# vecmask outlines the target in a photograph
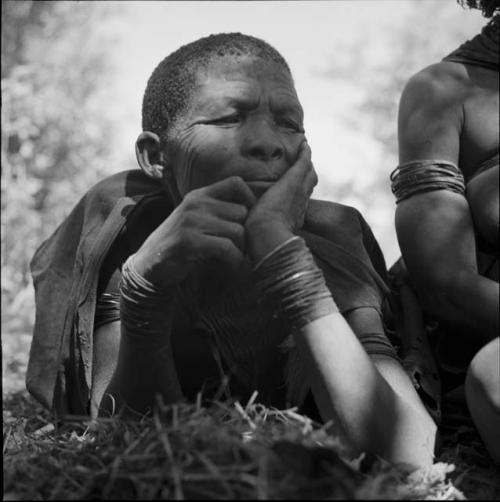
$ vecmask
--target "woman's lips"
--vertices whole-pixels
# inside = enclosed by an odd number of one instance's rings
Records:
[[[246,181],[247,184],[253,192],[256,197],[259,197],[269,188],[277,181],[275,180],[260,180],[258,181]]]

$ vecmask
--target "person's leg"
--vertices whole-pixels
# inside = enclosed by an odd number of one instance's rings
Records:
[[[483,347],[474,357],[468,369],[465,384],[465,390],[467,402],[471,415],[480,435],[484,442],[495,463],[500,464],[500,338],[496,338]]]

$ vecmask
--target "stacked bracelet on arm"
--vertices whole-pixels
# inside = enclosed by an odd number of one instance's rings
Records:
[[[463,175],[459,168],[451,162],[439,160],[415,160],[400,165],[390,174],[391,185],[391,189],[396,198],[396,202],[398,203],[416,193],[426,192],[444,189],[463,195],[465,192],[465,184]]]
[[[295,236],[280,245],[258,262],[252,271],[255,275],[257,287],[263,301],[269,302],[273,307],[276,314],[285,316],[294,328],[301,328],[313,321],[332,313],[338,312],[338,308],[332,298],[321,271],[317,266],[310,251],[302,238]]]
[[[172,292],[160,289],[140,275],[136,270],[131,256],[122,267],[121,287],[120,314],[125,335],[129,338],[138,341],[143,340],[145,345],[150,346],[156,342],[164,345],[166,337],[167,324],[173,315],[168,307],[173,297]]]

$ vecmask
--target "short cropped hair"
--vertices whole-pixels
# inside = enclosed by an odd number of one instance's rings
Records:
[[[493,16],[500,8],[500,0],[458,0],[461,6],[467,6],[467,7],[481,10],[484,17],[489,18]]]
[[[250,56],[278,64],[291,76],[289,66],[279,52],[266,42],[260,39],[239,33],[222,33],[208,36],[182,46],[162,60],[155,69],[149,78],[143,98],[142,113],[142,130],[156,133],[164,143],[167,139],[170,131],[176,120],[189,104],[198,71],[206,69],[214,58],[228,56]]]

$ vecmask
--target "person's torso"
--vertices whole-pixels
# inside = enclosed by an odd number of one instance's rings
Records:
[[[459,121],[460,145],[459,165],[467,182],[480,168],[483,163],[499,152],[499,72],[500,64],[499,57],[500,17],[496,14],[482,29],[480,33],[471,39],[466,41],[445,57],[439,65],[442,69],[449,84],[449,102],[452,109],[453,117]]]
[[[482,164],[496,154],[499,149],[499,73],[492,70],[463,64],[467,77],[463,83],[464,88],[463,97],[459,105],[463,110],[463,125],[460,138],[460,147],[459,166],[463,173],[466,180],[475,174]]]
[[[456,127],[459,138],[459,154],[458,165],[464,176],[467,188],[466,195],[481,249],[498,251],[498,230],[500,217],[498,213],[499,198],[498,189],[498,156],[500,143],[499,112],[499,74],[494,70],[460,62],[443,61],[432,68],[436,75],[436,80],[449,88],[449,103],[443,105],[442,115],[444,120],[449,120]]]
[[[247,399],[254,390],[259,391],[259,401],[276,405],[277,401],[285,405],[284,368],[287,352],[279,346],[287,338],[289,331],[281,320],[273,315],[266,305],[260,304],[250,276],[245,273],[224,275],[222,269],[216,274],[207,274],[203,280],[188,281],[179,288],[179,297],[172,328],[172,344],[177,371],[183,392],[191,398],[201,391],[204,397],[210,397],[220,391],[239,399]]]

